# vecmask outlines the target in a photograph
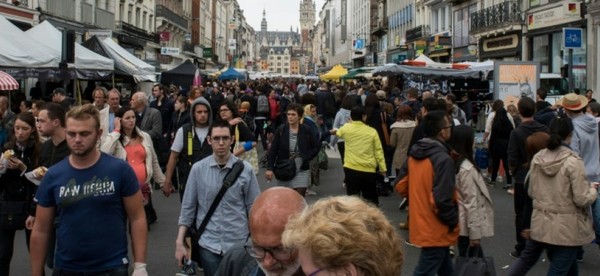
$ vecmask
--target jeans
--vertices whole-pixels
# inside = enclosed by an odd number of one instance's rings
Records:
[[[200,247],[201,266],[203,267],[204,271],[204,275],[215,275],[218,270],[221,261],[223,257],[223,255],[219,255],[212,252],[202,247]]]
[[[361,196],[367,201],[371,202],[377,206],[379,202],[378,197],[376,185],[377,173],[363,172],[347,168],[344,168],[346,183],[347,195],[351,196],[354,195]]]
[[[538,242],[534,240],[528,239],[525,244],[525,248],[521,252],[519,257],[515,263],[514,262],[507,274],[509,276],[517,276],[526,275],[529,271],[537,262],[542,254],[544,249],[543,244]]]
[[[550,261],[550,266],[547,274],[548,276],[569,275],[578,275],[578,266],[576,260],[577,255],[579,250],[580,250],[581,246],[560,246],[556,245],[544,244],[547,251],[547,255]]]
[[[515,245],[515,249],[519,255],[525,247],[525,240],[521,234],[524,229],[523,222],[523,216],[525,205],[527,198],[527,192],[524,187],[524,183],[515,183],[514,188],[514,196],[513,194],[514,202],[515,222],[516,238],[517,244]]]
[[[14,240],[16,232],[15,230],[0,229],[0,275],[10,275],[10,265],[13,255],[14,244]],[[29,249],[29,243],[31,231],[25,229],[26,239],[26,245]]]
[[[68,271],[58,268],[55,269],[52,274],[54,276],[128,276],[128,269],[127,265],[126,265],[122,267],[95,272],[80,272]]]
[[[595,239],[597,244],[600,244],[600,198],[596,198],[598,199],[591,205],[592,209],[592,214],[595,232],[596,239]]]
[[[426,247],[422,248],[418,263],[413,273],[414,276],[435,276],[436,274],[440,276],[451,276],[455,275],[454,267],[449,252],[449,247],[448,246],[444,247]]]

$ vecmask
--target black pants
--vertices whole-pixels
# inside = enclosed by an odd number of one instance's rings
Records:
[[[344,168],[346,179],[346,183],[347,195],[355,195],[362,196],[366,200],[378,206],[378,196],[376,186],[377,173],[363,172],[347,168]]]
[[[268,146],[265,133],[265,128],[264,128],[266,121],[265,119],[255,119],[256,129],[255,127],[254,135],[256,139],[260,138],[265,154],[268,150]]]
[[[13,256],[14,246],[14,240],[17,230],[0,229],[0,275],[10,275],[10,264]],[[25,230],[26,238],[26,245],[29,250],[29,244],[31,233],[29,230]]]
[[[523,220],[523,216],[526,200],[526,194],[527,192],[524,187],[524,183],[515,183],[514,188],[514,194],[513,196],[514,200],[515,222],[516,238],[517,244],[515,245],[515,249],[519,255],[524,248],[525,248],[525,244],[526,240],[521,236],[521,233],[524,229]]]
[[[128,276],[128,267],[129,266],[125,265],[123,266],[118,268],[110,269],[102,271],[94,272],[80,272],[68,271],[61,269],[58,268],[53,271],[52,275],[55,276]]]
[[[507,140],[505,145],[503,141],[502,142],[498,141],[490,145],[490,154],[492,158],[492,165],[491,180],[496,181],[497,176],[500,164],[500,161],[502,161],[505,172],[506,180],[506,185],[511,185],[512,182],[508,163],[507,150]]]

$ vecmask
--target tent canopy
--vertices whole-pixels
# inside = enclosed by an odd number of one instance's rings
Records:
[[[2,71],[0,71],[0,91],[7,90],[18,90],[19,88],[19,84],[13,77],[6,73]]]
[[[323,80],[338,80],[343,76],[349,73],[348,72],[343,66],[339,65],[334,66],[330,71],[325,74],[324,74],[319,77]]]
[[[161,83],[166,85],[170,84],[174,84],[178,86],[181,86],[186,88],[191,86],[193,82],[194,77],[197,70],[199,70],[190,60],[186,60],[181,64],[174,68],[168,71],[162,72],[161,77]],[[206,74],[202,74],[202,71],[200,71],[200,75],[206,76]]]
[[[114,60],[115,68],[116,73],[124,75],[132,76],[135,82],[149,81],[156,82],[156,77],[154,73],[155,68],[139,59],[124,49],[115,42],[111,38],[107,38],[102,41],[95,36],[82,43],[83,46],[101,55]]]
[[[60,61],[58,57],[52,55],[49,48],[44,43],[40,43],[32,39],[28,36],[24,34],[22,30],[17,27],[4,17],[0,16],[0,44],[2,48],[0,52],[0,67],[13,68],[51,68],[55,67],[57,68]]]
[[[379,67],[373,71],[373,76],[390,76],[402,74],[410,74],[430,76],[448,77],[467,78],[479,78],[480,74],[484,74],[487,72],[485,70],[477,69],[467,69],[463,70],[438,68],[423,67],[403,65],[391,64],[387,64]]]
[[[74,66],[77,71],[78,78],[85,79],[103,79],[111,76],[114,69],[114,61],[97,54],[77,43],[75,43],[75,61]],[[62,50],[62,33],[57,29],[48,21],[44,21],[25,32],[26,35],[42,44],[47,45],[51,50],[53,55],[60,59]]]
[[[218,79],[221,80],[244,79],[245,77],[245,75],[239,72],[232,67],[229,67],[228,69],[219,75]]]

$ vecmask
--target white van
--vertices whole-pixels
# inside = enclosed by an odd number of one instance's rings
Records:
[[[547,96],[558,96],[562,95],[567,94],[568,88],[568,80],[557,73],[540,73],[540,86],[547,91]]]

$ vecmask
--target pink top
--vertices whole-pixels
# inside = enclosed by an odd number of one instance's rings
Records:
[[[134,145],[129,144],[125,146],[125,150],[127,154],[127,161],[134,171],[138,180],[140,184],[146,183],[147,175],[145,161],[146,157],[146,153],[142,143],[138,143]]]

